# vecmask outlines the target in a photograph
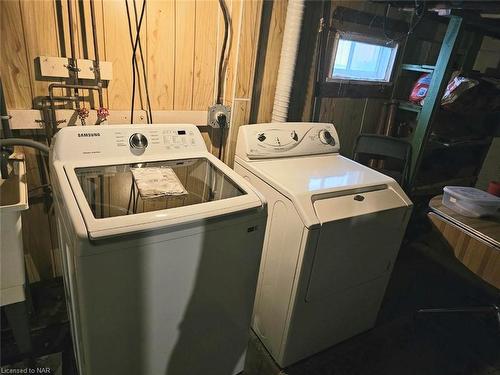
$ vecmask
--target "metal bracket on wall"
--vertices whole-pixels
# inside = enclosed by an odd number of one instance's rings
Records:
[[[225,117],[225,125],[222,127],[228,128],[230,127],[231,111],[230,106],[226,106],[221,104],[216,104],[208,108],[208,112],[207,123],[210,126],[214,128],[220,128],[220,117],[223,116]]]
[[[48,78],[70,78],[70,72],[77,72],[79,80],[80,79],[96,80],[95,62],[94,60],[86,59],[71,59],[59,57],[39,56],[36,59],[41,77]],[[113,79],[113,70],[111,62],[103,61],[99,61],[100,79],[104,81],[108,81]]]

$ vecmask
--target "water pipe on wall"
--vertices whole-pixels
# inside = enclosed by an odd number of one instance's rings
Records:
[[[79,84],[78,75],[78,68],[76,62],[75,42],[75,38],[73,28],[74,23],[73,22],[73,5],[71,0],[67,0],[68,12],[69,33],[71,54],[70,63],[68,67],[73,73],[73,83],[75,86]],[[78,88],[75,88],[74,91],[76,99],[76,104],[79,108],[79,95]]]
[[[101,76],[100,71],[100,63],[98,41],[96,23],[96,16],[95,11],[94,0],[90,0],[91,19],[92,29],[93,42],[94,52],[94,69],[97,85],[100,88],[102,88]],[[103,108],[104,104],[103,103],[103,98],[102,89],[98,91],[99,108]]]
[[[305,0],[289,0],[287,10],[282,47],[281,51],[279,68],[273,109],[272,118],[272,122],[284,122],[287,120],[290,97],[294,75],[300,39],[300,34],[304,10]]]

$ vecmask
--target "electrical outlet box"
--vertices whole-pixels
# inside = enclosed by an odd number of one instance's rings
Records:
[[[40,68],[40,73],[42,77],[68,78],[69,78],[69,71],[67,67],[69,63],[69,58],[56,57],[38,56],[37,58]]]
[[[208,112],[207,123],[210,126],[214,128],[220,128],[218,117],[223,114],[226,118],[225,128],[229,128],[230,126],[231,114],[231,110],[230,106],[226,106],[221,104],[216,104],[208,108]]]

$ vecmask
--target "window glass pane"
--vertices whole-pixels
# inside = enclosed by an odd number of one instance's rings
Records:
[[[346,69],[347,67],[349,56],[351,46],[352,42],[350,41],[344,40],[340,40],[338,45],[337,52],[335,59],[335,67],[338,69]]]
[[[388,81],[392,70],[397,46],[385,46],[380,44],[380,42],[372,43],[356,40],[350,40],[341,36],[338,41],[331,77],[357,80]]]
[[[380,47],[378,46],[368,44],[359,42],[355,42],[353,51],[352,58],[351,70],[356,70],[363,71],[368,73],[372,73],[376,72],[379,59]]]

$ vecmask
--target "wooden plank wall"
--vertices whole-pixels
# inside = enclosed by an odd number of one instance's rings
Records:
[[[331,122],[335,125],[339,135],[341,148],[339,152],[348,157],[352,157],[352,153],[357,136],[361,133],[375,133],[381,110],[386,99],[374,98],[323,98],[321,101],[319,117],[319,121]],[[332,13],[336,5],[346,7],[380,16],[384,15],[385,7],[383,4],[377,4],[369,2],[336,2],[332,1]]]
[[[141,32],[141,39],[152,109],[156,111],[186,110],[191,111],[205,110],[216,100],[217,70],[223,36],[223,18],[217,0],[148,0]],[[70,57],[70,45],[67,0],[2,0],[0,4],[1,36],[2,40],[0,74],[8,109],[34,109],[42,96],[47,96],[49,81],[41,80],[37,73],[34,59],[40,55]],[[233,116],[230,130],[225,136],[224,160],[232,166],[238,127],[249,120],[263,0],[226,0],[232,21],[231,45],[224,88],[224,102],[232,107]],[[109,0],[95,0],[97,33],[100,59],[113,62],[113,78],[104,92],[104,104],[111,110],[130,110],[132,82],[132,48],[128,25],[125,1]],[[33,202],[25,217],[25,252],[30,254],[42,279],[53,276],[52,250],[57,244],[50,218],[51,213],[43,203]],[[74,18],[73,27],[76,38],[76,57],[94,59],[94,54],[89,0],[72,0]],[[42,166],[35,153],[27,150],[30,190],[42,184],[39,178]],[[219,152],[220,132],[201,127],[202,133],[209,149],[216,156]],[[142,0],[136,0],[136,12],[133,6],[135,0],[128,0],[133,30],[141,12]],[[133,106],[137,109],[146,109],[144,86],[142,81]],[[87,107],[92,107],[97,104],[95,95],[89,95]],[[23,132],[23,136],[36,137],[35,133]],[[143,73],[138,53],[139,70]]]
[[[375,132],[377,123],[384,100],[375,98],[364,98],[360,99],[346,98],[325,98],[321,100],[320,121],[333,122],[339,134],[341,146],[341,153],[347,156],[351,156],[355,139],[360,132]],[[322,2],[307,2],[302,37],[308,39],[301,42],[301,46],[305,43],[305,49],[301,51],[297,64],[300,74],[294,78],[297,91],[290,102],[289,121],[312,121],[313,86],[315,75],[316,54],[318,46],[317,33],[319,26],[319,21],[322,16]],[[258,100],[253,111],[252,122],[263,123],[271,121],[274,95],[286,14],[286,1],[278,1],[273,4],[270,17],[266,51],[262,60],[263,66],[260,79],[256,80],[259,91],[257,96]],[[332,1],[332,8],[336,6],[342,6],[382,15],[385,10],[383,5],[357,1]]]
[[[373,98],[359,98],[337,97],[320,99],[319,121],[334,123],[339,134],[341,147],[340,152],[348,157],[352,156],[355,140],[360,133],[375,133],[383,105],[389,99]],[[295,77],[294,88],[289,110],[289,121],[311,121],[312,117],[315,74],[315,67],[317,63],[319,21],[323,14],[322,2],[307,2],[302,35],[300,55],[297,62],[298,69]],[[286,13],[286,2],[275,2],[271,11],[267,41],[268,45],[261,62],[263,66],[261,70],[257,68],[260,75],[256,81],[257,92],[255,106],[252,112],[252,122],[261,123],[271,121],[274,94]],[[427,26],[419,28],[420,34],[424,34],[422,40],[413,39],[409,52],[406,60],[424,64],[434,64],[440,49],[442,39],[447,25],[430,22]],[[372,14],[379,17],[383,17],[386,5],[360,1],[331,1],[331,14],[339,6]],[[370,27],[362,26],[358,24],[341,21],[344,27],[353,31],[370,33]],[[391,18],[407,21],[404,13],[393,9],[390,14]]]
[[[267,23],[261,27],[266,29],[267,34],[262,42],[266,45],[265,51],[259,51],[259,66],[257,66],[259,76],[256,80],[257,90],[256,101],[252,113],[252,117],[251,121],[257,123],[265,123],[271,121],[276,87],[277,73],[279,67],[282,42],[288,2],[287,0],[271,2],[265,2],[265,10],[268,15]],[[262,29],[262,33],[266,32]]]
[[[223,34],[223,19],[217,0],[148,0],[141,32],[141,41],[146,67],[146,74],[153,110],[204,110],[216,100],[217,68]],[[3,45],[1,52],[1,75],[8,109],[32,109],[35,98],[47,95],[48,81],[40,80],[35,69],[34,59],[40,55],[69,57],[70,51],[68,15],[68,2],[64,0],[11,0],[0,2],[2,39]],[[231,131],[230,138],[238,125],[249,117],[244,114],[251,98],[261,12],[262,0],[226,0],[231,13],[232,25],[231,49],[225,84],[224,96],[226,104],[235,105],[235,128]],[[130,106],[132,82],[132,48],[129,33],[125,1],[95,0],[100,59],[113,63],[113,78],[104,92],[105,104],[111,110],[128,110]],[[74,30],[76,38],[76,57],[93,59],[94,55],[89,0],[73,0]],[[138,22],[142,1],[130,0],[129,5],[132,27]],[[144,86],[142,80],[135,101],[135,109],[146,109]],[[137,55],[140,70],[140,54]],[[226,147],[226,153],[230,155],[230,149]],[[218,152],[218,144],[213,151]]]

